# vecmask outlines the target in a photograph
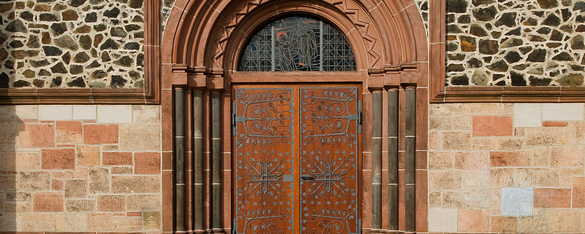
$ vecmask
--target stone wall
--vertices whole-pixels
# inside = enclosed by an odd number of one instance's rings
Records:
[[[429,232],[507,232],[540,233],[566,232],[579,233],[585,232],[585,135],[584,104],[451,104],[431,105],[429,115],[429,156],[428,160],[429,208]]]
[[[161,185],[161,129],[160,106],[99,106],[56,105],[31,106],[22,105],[18,106],[0,106],[0,231],[68,232],[105,231],[161,231],[162,194]]]
[[[144,58],[143,49],[144,35],[143,0],[43,0],[31,1],[16,0],[0,2],[0,88],[143,88],[143,62]]]
[[[583,33],[585,29],[585,2],[576,0],[528,0],[524,1],[506,0],[447,0],[447,48],[446,85],[452,86],[583,86],[585,58],[583,58],[585,50]]]

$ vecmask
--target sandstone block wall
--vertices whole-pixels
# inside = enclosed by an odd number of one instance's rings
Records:
[[[128,105],[111,106],[91,105],[51,105],[35,106],[22,105],[18,106],[0,106],[0,231],[45,231],[58,232],[161,231],[162,194],[161,187],[161,133],[160,106]]]
[[[429,232],[508,232],[549,233],[558,232],[581,233],[585,232],[585,133],[584,104],[495,104],[450,104],[430,105],[429,120],[429,153],[428,157],[429,211]]]
[[[143,88],[143,66],[144,55],[143,51],[144,33],[143,0],[44,0],[30,1],[17,0],[0,2],[0,88]]]

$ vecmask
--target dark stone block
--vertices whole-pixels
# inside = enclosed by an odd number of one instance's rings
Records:
[[[524,75],[522,74],[517,73],[513,71],[511,71],[511,82],[512,86],[526,86],[527,84],[526,80],[524,79]]]
[[[111,18],[117,18],[120,13],[120,10],[116,7],[113,8],[109,10],[104,11],[103,16],[104,16]]]
[[[78,7],[82,5],[87,1],[85,0],[70,0],[69,3],[70,6],[74,7]]]
[[[572,70],[575,71],[584,71],[584,67],[583,66],[575,65],[570,65]]]
[[[572,15],[572,13],[568,10],[570,9],[565,8],[561,10],[563,21],[563,22],[567,22],[565,21],[569,20]]]
[[[530,53],[527,58],[527,61],[534,62],[543,62],[546,60],[547,52],[545,49],[536,49]]]
[[[530,86],[549,86],[550,82],[551,84],[552,79],[548,78],[539,78],[534,76],[530,76],[529,78]]]
[[[505,75],[501,74],[494,73],[492,76],[492,80],[495,81],[503,77],[505,77]]]
[[[10,59],[9,59],[5,61],[4,66],[9,69],[13,69],[14,67],[14,61]]]
[[[474,37],[466,36],[461,36],[459,37],[461,46],[461,50],[467,52],[472,52],[476,51],[477,43],[475,38]]]
[[[483,66],[483,62],[480,60],[476,58],[471,58],[471,59],[467,61],[468,67],[473,68],[481,68],[479,67]]]
[[[540,6],[541,8],[546,9],[554,8],[558,6],[558,1],[556,0],[537,0],[537,2]]]
[[[143,4],[143,0],[129,0],[129,4],[128,5],[132,8],[137,9],[141,9]]]
[[[37,60],[39,61],[32,60],[28,63],[32,64],[30,65],[36,68],[46,66],[50,64],[46,59],[42,59],[44,60]]]
[[[134,34],[134,38],[144,38],[144,32],[137,32],[135,33]]]
[[[561,52],[561,53],[553,57],[552,60],[561,61],[573,61],[573,59],[571,55],[566,52]]]
[[[120,66],[129,67],[133,65],[134,60],[128,56],[124,56],[118,60],[113,63]]]
[[[561,30],[566,32],[569,33],[573,33],[573,26],[570,24],[566,24],[568,25],[562,25],[560,28]]]
[[[580,2],[576,2],[573,6],[573,11],[577,11],[577,10],[581,11],[585,11],[585,2],[583,1],[578,1]]]
[[[514,63],[520,61],[522,58],[518,52],[514,51],[510,51],[504,58],[508,63]]]
[[[100,46],[100,50],[113,49],[119,49],[119,44],[113,40],[112,39],[108,39]]]
[[[512,67],[512,69],[519,70],[523,70],[527,68],[528,66],[528,64],[518,64],[520,65],[516,65]]]
[[[465,54],[447,54],[448,59],[451,60],[461,61],[465,59]]]
[[[496,12],[497,14],[497,9],[493,6],[489,6],[491,7],[475,9],[473,11],[473,15],[477,20],[484,21],[490,21],[495,18]]]
[[[538,20],[534,18],[531,17],[527,19],[523,22],[523,25],[528,26],[534,26],[538,25]]]
[[[484,5],[490,4],[496,2],[493,0],[472,0],[472,4],[475,6],[478,6],[483,4]]]
[[[144,54],[141,53],[137,55],[136,62],[136,66],[139,67],[144,67]]]
[[[81,52],[77,54],[76,54],[73,59],[74,62],[77,63],[84,63],[88,61],[89,61],[90,57],[85,52]]]
[[[465,14],[466,15],[462,15],[457,19],[458,23],[466,24],[471,22],[471,17],[469,15]]]
[[[503,14],[502,14],[500,18],[495,22],[495,26],[499,26],[504,25],[508,27],[512,27],[516,26],[516,21],[515,23],[516,17],[516,13],[514,12],[508,12]]]
[[[93,22],[97,22],[97,13],[95,12],[91,12],[87,14],[85,18],[85,22],[89,22],[87,23]]]
[[[142,78],[142,77],[141,73],[140,73],[136,71],[131,71],[130,70],[129,75],[133,80],[136,80]]]
[[[50,28],[53,33],[54,36],[58,36],[68,31],[68,29],[66,23],[62,22],[63,23],[53,23]]]
[[[497,86],[506,86],[506,81],[504,80],[502,80],[500,81],[494,84]]]
[[[91,27],[87,25],[84,25],[74,30],[74,33],[83,34],[91,32]]]
[[[521,28],[519,27],[517,28],[512,30],[506,33],[505,35],[513,35],[520,36],[521,34]]]
[[[68,86],[71,87],[75,87],[84,88],[86,87],[85,80],[84,82],[83,78],[79,77],[80,78],[77,78],[67,83]]]
[[[20,17],[25,20],[28,21],[33,21],[34,16],[31,12],[27,11],[24,11],[20,13]]]
[[[35,73],[35,72],[29,69],[25,70],[22,74],[23,74],[25,78],[34,78],[36,74]]]
[[[37,35],[30,35],[28,39],[27,46],[27,47],[32,48],[38,48],[40,47],[40,43],[39,38]]]
[[[101,70],[97,70],[93,72],[92,73],[91,75],[92,79],[100,79],[106,77],[108,75],[105,71]]]
[[[464,65],[458,64],[450,64],[446,67],[446,71],[449,72],[454,72],[463,71],[466,69],[462,66]]]
[[[585,25],[578,25],[575,31],[578,32],[585,32]]]
[[[15,40],[11,42],[10,41],[9,46],[12,48],[19,48],[24,46],[24,45],[21,41]]]
[[[9,88],[9,82],[10,80],[8,75],[4,72],[3,71],[0,75],[0,88]]]
[[[70,63],[71,59],[71,54],[68,52],[67,52],[62,56],[62,60],[68,65]]]
[[[59,63],[51,67],[51,71],[54,73],[59,73],[64,74],[68,73],[67,69],[66,68],[62,62],[59,62]]]
[[[116,37],[122,37],[122,38],[127,36],[127,32],[125,31],[123,27],[112,27],[110,31],[110,35]]]
[[[138,25],[134,24],[130,24],[123,27],[127,30],[125,31],[128,31],[129,32],[141,29],[142,28]]]
[[[81,47],[82,48],[86,50],[87,50],[91,49],[92,41],[91,36],[87,35],[81,35],[79,39],[79,43]]]
[[[53,79],[51,83],[50,87],[60,87],[62,83],[62,77],[57,77]]]
[[[584,23],[585,21],[585,16],[578,15],[577,17],[576,15],[575,21],[577,22]]]
[[[490,70],[498,72],[505,72],[508,70],[509,66],[504,60],[500,60],[498,61],[493,63],[487,66]]]
[[[485,54],[496,54],[499,50],[499,45],[498,41],[494,40],[480,40],[479,45],[479,52]]]
[[[129,43],[128,43],[124,45],[124,49],[133,50],[139,50],[140,48],[140,44],[135,42],[131,42]]]
[[[51,22],[55,22],[60,21],[60,20],[59,16],[51,13],[42,13],[44,14],[40,14],[39,18],[41,22],[42,21]]]
[[[110,82],[110,86],[113,88],[123,88],[127,82],[128,81],[121,76],[115,75],[113,75]]]
[[[482,57],[483,61],[487,63],[491,62],[492,58],[491,56],[485,56],[487,57]]]
[[[42,69],[40,70],[38,75],[41,76],[50,76],[52,75],[48,70]]]
[[[467,10],[468,2],[465,0],[447,0],[446,4],[447,6],[447,12],[460,13],[465,13]]]
[[[101,66],[102,65],[98,62],[96,61],[98,60],[96,60],[92,61],[88,66],[86,66],[87,69],[91,69],[96,68]]]
[[[551,29],[547,27],[543,27],[545,28],[541,28],[536,31],[540,34],[541,34],[545,35],[551,32]]]
[[[70,50],[75,51],[80,48],[79,47],[75,41],[68,35],[63,35],[63,36],[54,40],[55,44],[60,47],[63,48],[69,49]]]
[[[74,21],[78,20],[79,17],[77,11],[73,10],[69,9],[71,10],[67,10],[63,12],[62,13],[62,17],[64,21]]]
[[[534,42],[542,42],[547,41],[546,39],[540,36],[536,35],[529,35],[529,41]]]
[[[557,41],[562,41],[563,37],[563,33],[559,31],[555,30],[553,30],[551,36],[550,35],[550,40]]]
[[[455,43],[448,43],[446,49],[448,51],[456,51],[458,49],[458,45]]]
[[[14,88],[29,87],[31,86],[31,83],[27,81],[23,80],[19,80],[15,82],[14,81],[13,86]]]
[[[488,36],[488,33],[480,26],[476,24],[472,24],[470,28],[470,34],[474,35],[479,37]]]
[[[449,24],[447,27],[447,33],[463,33],[463,31],[459,28],[460,27],[454,24]]]
[[[15,32],[28,33],[28,31],[26,27],[23,23],[23,22],[18,19],[17,19],[13,21],[6,26],[5,30],[11,32]]]
[[[95,30],[98,32],[99,32],[103,31],[107,29],[107,26],[104,24],[97,24],[99,25],[94,25],[93,28]]]
[[[571,39],[570,45],[571,43],[571,48],[575,50],[580,50],[585,49],[584,41],[584,37],[580,35],[578,35],[574,37]]]
[[[50,46],[43,46],[43,50],[46,56],[60,56],[62,54],[62,50],[56,47]]]
[[[582,86],[584,81],[584,76],[581,74],[575,73],[571,73],[573,74],[569,74],[557,80],[558,83],[562,86],[566,86],[573,87]]]
[[[33,80],[33,85],[38,88],[43,88],[45,84],[45,81],[40,79],[37,79]]]
[[[571,6],[572,4],[572,0],[561,0],[563,6]]]
[[[95,5],[99,4],[104,2],[104,0],[90,0],[90,4]]]
[[[462,75],[464,76],[459,76],[451,78],[451,84],[454,85],[469,85],[469,77],[466,75]]]
[[[3,61],[8,57],[8,53],[5,48],[0,48],[0,61]]]
[[[136,22],[143,23],[144,21],[144,20],[141,16],[137,15],[138,16],[134,16],[134,19],[133,17],[132,22]]]
[[[542,23],[544,25],[553,26],[557,26],[561,23],[561,19],[555,14],[554,13],[550,13],[547,17]]]

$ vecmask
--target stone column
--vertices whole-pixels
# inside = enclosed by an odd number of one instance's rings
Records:
[[[196,234],[205,232],[203,224],[204,219],[203,210],[203,138],[203,90],[192,90],[193,102],[193,131],[194,129],[193,138],[193,172],[194,176],[193,189],[193,210],[194,224],[193,228]]]
[[[382,90],[374,90],[372,93],[372,229],[382,229],[382,191],[381,187],[382,161],[382,112],[383,108],[382,103]]]
[[[398,184],[399,180],[398,175],[398,129],[399,125],[398,106],[398,89],[394,88],[388,90],[388,198],[389,210],[388,208],[389,216],[389,230],[396,231],[399,229],[399,210],[398,206],[399,202],[398,191]]]
[[[185,141],[184,122],[184,90],[181,88],[174,88],[174,95],[175,120],[174,124],[175,134],[174,138],[175,142],[175,232],[185,232],[185,189],[184,166],[184,157],[185,159],[184,150]]]
[[[215,233],[223,233],[223,228],[221,227],[222,213],[221,178],[221,113],[221,94],[217,91],[211,91],[211,119],[212,123],[211,130],[212,143],[211,152],[212,162],[211,166],[212,180],[212,200],[211,198],[212,206],[212,231]]]
[[[416,135],[416,87],[410,86],[406,88],[405,125],[405,223],[405,232],[416,232],[416,206],[415,179]]]

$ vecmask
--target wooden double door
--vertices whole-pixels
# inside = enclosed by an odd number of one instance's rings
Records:
[[[361,228],[360,215],[360,190],[359,181],[361,164],[359,151],[361,116],[360,85],[336,84],[315,85],[279,84],[277,85],[240,85],[233,88],[233,102],[234,164],[234,230],[239,233],[359,233]]]

